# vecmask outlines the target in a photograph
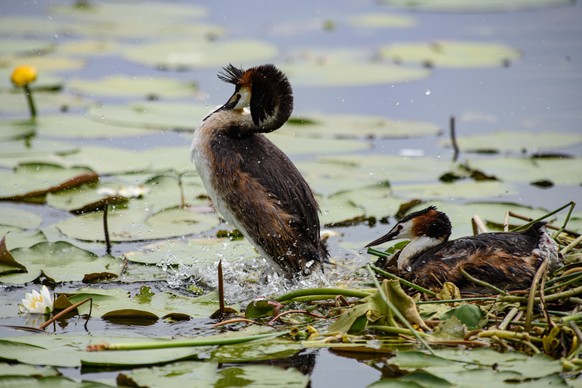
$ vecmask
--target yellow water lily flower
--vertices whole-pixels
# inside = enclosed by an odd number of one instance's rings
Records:
[[[31,83],[35,81],[37,77],[37,72],[35,68],[31,66],[27,65],[22,65],[16,67],[13,71],[11,77],[11,82],[17,87],[22,87]]]
[[[23,311],[31,313],[44,314],[48,314],[53,311],[54,303],[53,298],[50,292],[47,287],[43,285],[40,290],[40,293],[35,290],[30,293],[25,293],[25,299],[22,299],[22,303]]]

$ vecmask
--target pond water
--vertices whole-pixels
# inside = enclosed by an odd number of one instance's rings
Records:
[[[383,46],[421,42],[434,45],[457,41],[502,44],[519,51],[519,57],[502,65],[443,65],[403,64],[417,71],[430,71],[429,76],[411,80],[358,82],[362,77],[357,70],[332,79],[325,87],[298,76],[294,89],[296,117],[324,115],[362,115],[388,118],[401,122],[427,122],[442,130],[427,135],[410,137],[359,137],[352,151],[334,151],[332,143],[320,152],[288,151],[319,193],[316,163],[324,156],[346,161],[375,155],[388,158],[385,166],[375,166],[374,172],[383,171],[396,192],[411,184],[438,185],[439,168],[401,177],[401,162],[392,167],[389,156],[414,159],[410,153],[448,163],[453,152],[442,144],[448,140],[449,117],[456,116],[458,136],[484,135],[481,147],[501,150],[498,155],[471,153],[461,149],[460,160],[476,166],[493,166],[491,160],[542,154],[558,154],[572,158],[549,188],[534,186],[529,179],[513,181],[511,190],[458,197],[446,192],[402,194],[402,202],[417,197],[451,206],[451,213],[467,202],[511,203],[549,211],[582,198],[582,170],[579,159],[582,155],[582,5],[578,2],[540,9],[500,12],[441,12],[405,9],[370,1],[302,2],[201,2],[180,1],[171,3],[193,8],[202,7],[207,13],[202,18],[190,17],[191,24],[208,23],[224,31],[215,40],[254,40],[272,45],[278,51],[264,60],[288,69],[293,83],[294,65],[303,61],[373,63],[407,62],[378,57]],[[0,4],[2,21],[28,17],[40,19],[39,27],[14,31],[0,30],[3,45],[11,39],[42,38],[60,46],[91,39],[122,44],[124,48],[97,55],[82,54],[83,67],[46,71],[64,81],[63,95],[82,95],[91,104],[71,105],[67,113],[58,113],[58,108],[40,109],[40,117],[51,114],[85,115],[88,106],[106,108],[151,102],[140,93],[102,93],[89,88],[76,90],[73,81],[98,81],[112,76],[167,78],[198,85],[196,91],[168,98],[161,92],[160,102],[203,105],[209,109],[226,101],[233,88],[217,79],[216,72],[230,61],[226,54],[224,64],[163,71],[145,62],[129,60],[123,52],[158,41],[188,40],[188,36],[138,33],[90,33],[75,25],[71,33],[61,34],[43,23],[86,23],[85,19],[74,12],[56,11],[54,7],[70,7],[70,1],[19,1]],[[304,352],[291,362],[311,376],[311,386],[366,386],[380,379],[380,372],[356,359],[341,356],[326,350]],[[327,228],[341,235],[329,238],[331,254],[340,263],[348,262],[348,269],[328,271],[327,278],[306,285],[335,285],[337,279],[350,285],[349,271],[369,260],[360,247],[387,231],[388,224],[371,222]],[[146,280],[138,276],[120,286],[133,294],[146,284],[158,293],[169,289],[191,296],[188,285],[195,278],[204,290],[214,288],[214,261],[199,269],[187,264],[176,269],[153,266],[152,276]],[[149,326],[125,326],[93,318],[86,324],[80,317],[50,330],[60,333],[118,330],[158,336],[184,336],[209,333],[210,318],[171,323],[159,321]],[[56,137],[60,141],[83,148],[94,146],[134,152],[163,147],[182,147],[187,157],[191,132],[153,131],[142,135],[98,138]],[[46,205],[2,202],[0,209],[21,209],[41,216],[39,230],[74,217],[69,212]],[[247,290],[227,289],[230,302],[244,305],[258,295],[283,293],[284,289],[249,285]],[[407,26],[382,27],[354,24],[353,16],[374,14],[399,16]],[[0,302],[14,309],[29,287],[0,280]],[[118,372],[87,372],[72,368],[59,368],[64,375],[91,380],[113,380]],[[112,255],[119,257],[129,252],[140,252],[149,242],[130,241],[114,244]],[[26,317],[7,312],[5,306],[0,325],[27,325]],[[234,283],[243,270],[244,262],[232,259],[226,278]],[[0,120],[25,119],[26,113],[1,109]],[[499,130],[519,135],[501,146],[493,135]],[[58,292],[74,291],[82,285],[79,281],[59,284]],[[129,23],[134,23],[143,3],[134,2]],[[96,254],[104,255],[102,243],[83,245]],[[535,140],[549,134],[563,140],[557,144]],[[0,338],[22,334],[8,328],[0,328]],[[211,237],[222,225],[200,233],[196,237]],[[253,61],[241,60],[237,50],[234,65],[253,65]],[[148,30],[148,26],[138,22],[128,27]],[[98,286],[103,289],[120,287],[115,282]],[[498,221],[504,214],[481,214]],[[501,174],[506,170],[501,163],[493,168]],[[287,126],[283,130],[301,132],[301,128]],[[206,200],[195,200],[196,206],[207,206]],[[55,136],[41,134],[40,139],[54,140]],[[461,234],[471,227],[457,224]],[[522,155],[522,143],[531,144]],[[329,212],[340,211],[329,204]],[[354,276],[353,284],[364,281]],[[579,220],[573,229],[582,228]],[[223,260],[230,261],[227,250]],[[366,174],[360,169],[353,174]]]

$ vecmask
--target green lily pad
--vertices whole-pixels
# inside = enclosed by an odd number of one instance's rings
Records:
[[[361,14],[349,17],[348,22],[350,25],[361,28],[395,28],[412,27],[416,25],[415,19],[406,16],[400,15],[381,13],[370,13],[368,14]]]
[[[210,111],[210,107],[186,103],[146,102],[135,104],[130,104],[126,106],[106,106],[89,110],[89,116],[105,123],[126,126],[146,128],[151,129],[188,131],[193,132],[199,125],[201,121]]]
[[[29,122],[0,122],[0,125],[5,126],[10,132],[19,130],[23,132],[26,129],[35,129],[39,134],[52,137],[63,138],[107,139],[118,137],[127,137],[151,134],[151,131],[145,130],[141,128],[134,128],[126,126],[117,126],[96,121],[84,116],[58,114],[60,115],[44,115],[36,120],[34,124]]]
[[[30,137],[36,133],[35,126],[33,123],[27,122],[14,122],[0,121],[0,142],[15,140],[25,139]],[[1,103],[1,96],[0,101]]]
[[[93,103],[76,95],[47,93],[40,91],[34,94],[34,99],[40,118],[46,119],[47,115],[43,113],[47,111],[53,112],[77,108],[87,108]],[[20,91],[10,93],[0,93],[0,115],[9,115],[13,116],[17,114],[22,117],[29,117],[29,109],[25,95]],[[0,129],[2,133],[10,128],[9,121],[0,121],[0,127],[8,127]],[[6,135],[0,135],[1,140]]]
[[[228,239],[186,239],[188,240],[170,241],[165,241],[148,245],[137,251],[126,252],[123,257],[130,261],[143,264],[158,264],[164,262],[168,264],[173,264],[168,262],[168,257],[175,257],[181,264],[202,266],[215,262],[218,257],[226,256],[237,257],[257,257],[258,255],[251,244],[244,240],[239,240],[231,241]]]
[[[284,369],[275,366],[263,365],[239,365],[219,369],[218,364],[187,361],[164,366],[133,370],[120,375],[120,380],[128,384],[138,386],[148,385],[177,387],[191,384],[192,381],[196,381],[199,387],[222,387],[246,385],[256,387],[287,386],[308,387],[310,378],[294,368]]]
[[[144,171],[150,167],[150,163],[142,158],[139,153],[128,150],[117,149],[108,147],[90,146],[85,146],[77,152],[66,155],[61,158],[66,166],[86,167],[100,174],[104,174],[108,175]]]
[[[439,41],[430,43],[406,43],[384,46],[379,49],[379,55],[383,58],[400,63],[411,63],[422,64],[429,67],[471,68],[504,66],[508,63],[516,60],[521,56],[520,52],[508,46],[500,44],[476,42]]]
[[[92,253],[78,248],[65,242],[50,243],[42,242],[28,248],[17,248],[10,252],[16,261],[26,267],[27,273],[6,275],[0,277],[1,282],[19,284],[31,282],[43,274],[56,282],[77,281],[83,281],[88,274],[105,273],[113,277],[118,276],[122,268],[122,263],[110,256],[99,257]]]
[[[364,150],[370,148],[370,144],[366,142],[342,139],[320,139],[314,138],[307,141],[304,139],[287,135],[282,130],[280,135],[278,132],[269,133],[267,136],[272,142],[284,151],[287,155],[326,154],[345,153]]]
[[[42,54],[53,50],[55,46],[53,42],[46,40],[23,39],[9,38],[0,38],[0,58],[10,55],[19,55],[26,56]]]
[[[208,14],[205,8],[192,5],[171,3],[167,4],[153,2],[140,4],[140,12],[136,12],[135,5],[130,3],[99,3],[84,7],[76,7],[69,5],[59,5],[50,7],[49,11],[58,21],[67,22],[63,18],[74,17],[74,22],[69,22],[67,28],[73,35],[81,35],[93,37],[119,39],[119,38],[132,39],[165,38],[174,39],[178,36],[187,36],[193,39],[199,40],[211,38],[223,35],[226,31],[221,26],[190,20],[200,18]]]
[[[170,292],[156,292],[146,300],[138,295],[130,296],[125,289],[109,289],[105,290],[90,288],[83,288],[67,295],[68,299],[74,303],[81,301],[87,298],[92,298],[92,309],[87,303],[78,308],[80,314],[88,314],[91,308],[92,315],[98,316],[113,315],[122,316],[124,310],[132,314],[134,319],[150,319],[147,317],[161,318],[177,314],[184,314],[193,318],[208,318],[218,307],[217,295],[212,293],[199,297],[189,297]],[[126,315],[125,318],[131,318],[131,315]]]
[[[109,212],[108,222],[111,242],[134,241],[140,241],[176,237],[194,234],[211,229],[219,224],[219,220],[215,215],[200,214],[191,209],[174,208],[162,210],[154,213],[143,208],[144,201],[134,200],[139,205],[125,209],[114,209]],[[79,216],[62,221],[56,224],[57,228],[64,234],[70,237],[86,241],[104,241],[102,211]]]
[[[41,225],[42,221],[41,217],[34,213],[17,208],[4,205],[0,205],[0,225],[6,226],[10,226],[15,227],[19,229],[33,229],[37,228]]]
[[[8,35],[19,36],[35,37],[41,39],[51,36],[61,36],[72,32],[68,27],[68,23],[63,21],[57,22],[51,18],[28,15],[9,14],[0,18],[0,33],[4,36]],[[47,51],[47,46],[50,51],[54,48],[54,43],[47,41],[37,40],[37,48],[31,49],[34,51]],[[23,40],[17,39],[14,44],[14,48],[15,52],[20,52],[17,45]],[[4,50],[11,46],[5,48],[4,43],[1,45]],[[31,44],[29,40],[25,40],[26,44]]]
[[[2,59],[2,67],[6,67],[12,69],[24,63],[35,68],[40,76],[46,73],[54,72],[78,70],[84,68],[86,64],[84,60],[65,56],[61,56],[53,54],[48,55],[36,56],[28,56],[25,58],[14,56]]]
[[[321,206],[324,210],[328,201],[343,201],[354,206],[361,211],[366,218],[382,219],[388,216],[395,214],[402,202],[402,199],[393,196],[390,188],[379,186],[372,186],[343,192],[336,194],[329,198],[323,201]],[[336,212],[336,208],[330,208],[328,213],[332,214]],[[340,211],[345,211],[342,207]],[[326,216],[324,212],[324,220]]]
[[[223,66],[228,63],[247,64],[267,61],[277,54],[276,46],[262,41],[246,40],[214,41],[210,42],[189,40],[160,43],[148,43],[135,47],[130,47],[124,50],[123,56],[130,61],[165,69],[171,69],[210,68]]]
[[[400,82],[410,82],[428,77],[429,72],[424,69],[403,67],[371,62],[353,63],[331,62],[327,63],[305,63],[287,64],[281,68],[288,76],[292,85],[297,86],[322,87],[338,87],[361,86],[392,84]]]
[[[432,200],[444,198],[451,199],[481,199],[506,196],[516,194],[517,190],[510,184],[502,182],[494,182],[490,181],[476,182],[460,181],[455,183],[415,184],[394,185],[394,195],[401,198],[411,199]]]
[[[83,364],[112,365],[123,365],[132,366],[161,364],[194,356],[203,350],[199,348],[178,348],[136,351],[100,352],[87,352],[86,347],[91,344],[107,342],[151,342],[152,338],[136,336],[130,333],[119,333],[113,334],[109,332],[105,334],[93,333],[91,336],[67,333],[56,336],[31,335],[17,336],[0,340],[0,349],[1,359],[33,365],[43,365],[59,367],[79,367]],[[55,352],[59,353],[59,357],[55,357]]]
[[[119,75],[117,76],[109,76],[105,78],[92,80],[74,79],[68,81],[67,85],[72,89],[86,95],[112,96],[117,97],[121,96],[156,97],[171,98],[191,96],[198,91],[197,86],[193,82],[189,83],[166,77],[134,77]]]
[[[293,132],[297,136],[329,138],[333,137],[364,138],[374,137],[383,138],[408,138],[421,136],[434,135],[440,132],[440,128],[432,123],[426,122],[416,121],[394,120],[386,117],[374,116],[343,115],[308,115],[304,117],[293,117],[284,127],[285,133]]]
[[[59,376],[60,372],[56,369],[52,367],[43,367],[39,368],[34,366],[28,365],[18,364],[14,365],[5,363],[0,363],[0,377],[29,376],[43,377],[52,376]],[[3,378],[0,382],[3,383]]]
[[[564,5],[570,5],[572,1],[566,0],[517,0],[509,2],[501,0],[489,0],[486,2],[477,2],[469,0],[433,0],[429,1],[399,0],[380,0],[383,4],[410,8],[422,11],[463,12],[511,12],[521,10],[534,9]]]
[[[98,176],[93,172],[89,170],[81,168],[76,168],[66,169],[49,165],[33,164],[19,166],[14,172],[0,171],[0,200],[33,201],[39,200],[43,201],[46,194],[50,192],[55,192],[71,188],[86,183],[98,181]]]
[[[470,162],[471,168],[477,168],[495,176],[504,181],[515,182],[523,182],[530,183],[543,180],[550,181],[555,184],[566,185],[582,185],[582,174],[580,170],[580,166],[582,162],[579,158],[526,158],[496,157],[492,158],[475,159]]]
[[[531,132],[503,130],[488,134],[460,136],[457,139],[458,144],[461,151],[480,152],[533,152],[541,150],[556,149],[563,148],[582,143],[582,134],[578,133],[570,133],[546,131],[540,132]],[[443,145],[450,145],[449,141],[443,141]]]
[[[114,41],[108,40],[77,40],[70,42],[61,42],[57,48],[57,52],[69,55],[77,56],[113,55],[116,54],[120,51],[120,45]]]
[[[0,142],[0,165],[7,167],[15,167],[19,161],[9,163],[10,158],[22,158],[26,157],[39,156],[43,157],[47,155],[58,153],[63,154],[74,152],[79,149],[77,146],[52,140],[33,139],[29,142],[23,141],[6,141]],[[26,128],[31,123],[27,122],[23,122],[23,126]]]

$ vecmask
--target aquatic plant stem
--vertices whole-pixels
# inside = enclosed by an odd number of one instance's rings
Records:
[[[280,296],[274,300],[278,302],[287,301],[299,297],[318,295],[330,295],[334,296],[341,295],[348,297],[364,298],[370,295],[374,291],[368,291],[354,290],[338,288],[313,288],[309,289],[305,289],[295,290]]]
[[[535,301],[535,296],[537,288],[538,288],[538,284],[547,267],[548,263],[548,259],[545,259],[537,270],[532,283],[528,297],[525,319],[525,329],[528,333],[531,329],[531,322],[533,314],[533,308]],[[540,294],[540,302],[542,301],[542,297]]]
[[[416,338],[432,355],[436,355],[435,353],[425,340],[422,337],[412,326],[408,321],[396,307],[391,302],[376,278],[375,273],[372,269],[370,264],[367,264],[367,269],[370,274],[375,285],[382,299],[389,309],[398,319]]]
[[[87,298],[68,307],[64,309],[39,326],[39,329],[43,330],[52,323],[70,312],[85,303],[91,300],[90,311],[92,310],[92,298]],[[90,312],[89,315],[91,314]]]
[[[36,118],[37,114],[35,104],[33,99],[32,92],[29,87],[28,84],[26,84],[22,86],[26,97],[29,109],[30,115],[33,120]]]
[[[524,220],[529,221],[529,222],[513,229],[512,232],[514,232],[526,229],[534,223],[545,219],[559,212],[568,207],[571,207],[572,210],[575,205],[575,201],[570,201],[570,202],[553,211],[533,220],[530,218],[524,217],[520,215],[513,212],[509,212],[512,217],[518,218]]]
[[[218,279],[218,286],[219,308],[219,312],[222,317],[225,313],[224,290],[223,270],[222,267],[222,260],[220,260],[218,264],[218,275],[217,273]]]
[[[132,343],[125,343],[111,344],[107,343],[99,344],[94,344],[87,346],[87,351],[138,350],[146,350],[161,349],[181,347],[212,346],[227,345],[248,342],[256,340],[277,337],[282,335],[285,333],[270,333],[251,336],[245,336],[230,338],[202,338],[183,340],[168,340],[152,342]]]
[[[379,325],[371,325],[368,329],[380,331],[388,333],[395,334],[409,335],[414,336],[415,331],[419,335],[425,337],[430,337],[430,335],[426,333],[413,330],[413,331],[408,330],[410,329],[391,326]]]
[[[493,290],[500,294],[504,295],[508,295],[508,293],[496,287],[491,284],[476,278],[467,273],[464,269],[460,268],[460,271],[465,278],[473,283]]]
[[[369,263],[370,268],[375,272],[381,275],[389,278],[395,280],[399,280],[403,284],[410,287],[415,289],[420,292],[422,292],[433,297],[437,295],[437,293],[415,284],[402,278],[381,269]]]
[[[552,302],[560,299],[572,297],[577,295],[582,294],[582,286],[558,293],[553,294],[546,297],[545,300],[547,302]],[[527,300],[527,298],[523,297],[508,295],[503,295],[496,299],[502,302],[523,302]],[[539,301],[540,299],[538,296],[534,301]]]
[[[559,252],[563,255],[564,255],[570,251],[572,249],[578,245],[582,242],[582,235],[580,235],[573,241],[565,247]]]
[[[105,206],[103,210],[103,223],[104,235],[106,247],[106,254],[110,256],[112,250],[110,238],[109,234],[108,221],[108,214],[109,204],[105,204]]]
[[[449,125],[451,142],[453,149],[453,155],[452,160],[454,164],[457,160],[459,155],[459,149],[456,137],[455,118],[455,116],[451,116],[449,120]]]

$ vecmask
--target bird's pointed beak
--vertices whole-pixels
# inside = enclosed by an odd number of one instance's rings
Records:
[[[395,227],[394,228],[390,230],[391,231],[381,237],[367,244],[365,247],[366,248],[373,246],[376,246],[389,241],[393,240],[397,238],[400,232],[400,230]]]

